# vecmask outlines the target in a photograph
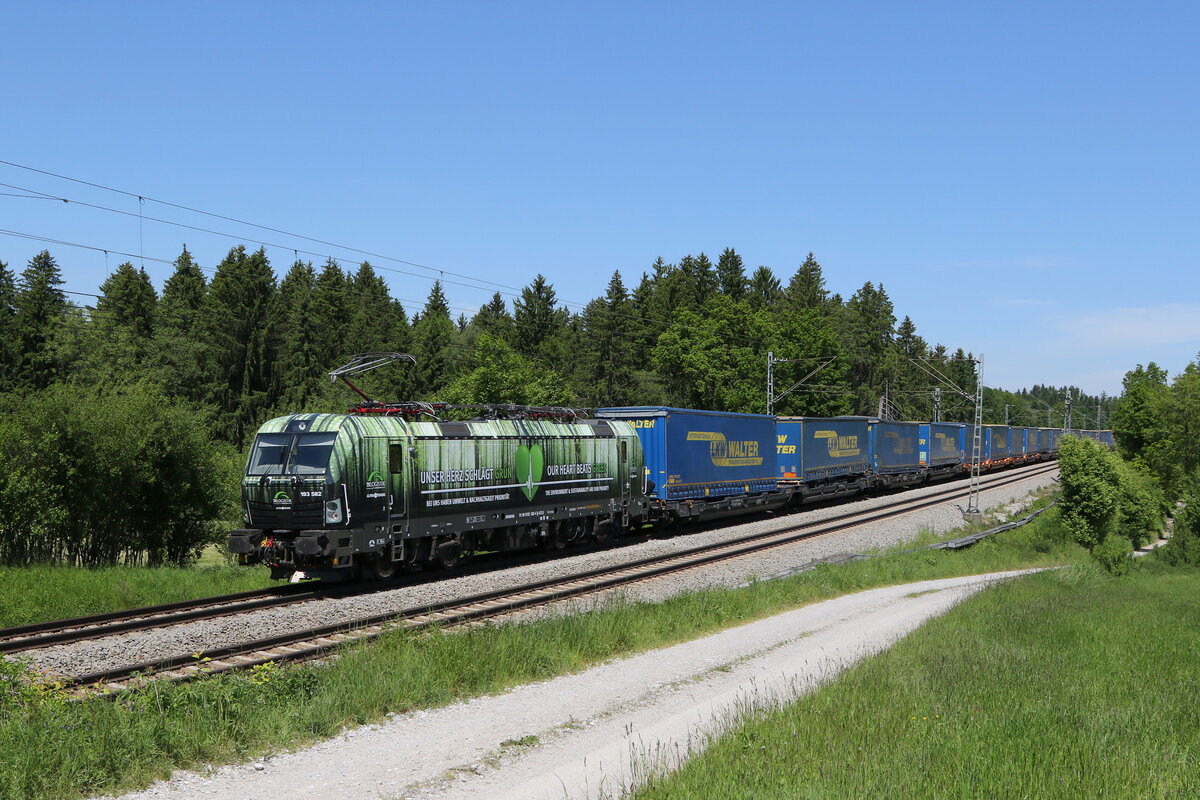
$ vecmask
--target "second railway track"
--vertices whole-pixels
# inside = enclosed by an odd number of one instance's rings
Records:
[[[957,486],[916,498],[900,499],[876,508],[845,513],[830,518],[770,532],[747,535],[719,543],[684,549],[668,555],[644,558],[609,567],[442,602],[284,634],[200,652],[174,656],[68,678],[65,683],[81,696],[116,693],[155,679],[182,681],[205,675],[243,669],[270,662],[306,659],[322,655],[346,643],[374,638],[389,629],[414,629],[457,625],[508,614],[726,560],[917,511],[967,496],[969,488]],[[1045,464],[996,476],[982,484],[984,489],[999,488],[1056,470],[1057,464]]]

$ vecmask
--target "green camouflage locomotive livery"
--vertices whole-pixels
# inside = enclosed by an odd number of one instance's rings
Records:
[[[437,422],[413,421],[391,415],[303,414],[272,419],[261,427],[251,448],[242,487],[245,528],[229,532],[229,546],[243,564],[267,563],[274,577],[341,577],[365,573],[386,578],[403,564],[427,562],[449,566],[466,553],[540,546],[557,548],[576,538],[603,538],[621,528],[639,525],[646,512],[643,456],[632,424],[617,420],[562,421],[515,419]]]

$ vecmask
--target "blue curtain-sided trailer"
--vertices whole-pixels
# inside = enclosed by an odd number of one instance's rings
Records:
[[[825,418],[805,417],[779,417],[776,422],[776,448],[780,481],[795,486],[801,501],[855,493],[869,488],[870,460],[869,442],[870,420],[863,417]]]
[[[982,461],[986,464],[996,464],[1006,462],[1012,458],[1011,438],[1011,429],[1004,425],[985,425],[982,432]]]
[[[920,422],[899,422],[871,419],[868,425],[872,467],[879,484],[885,486],[919,482],[926,477],[920,463]]]
[[[790,488],[780,489],[777,477],[775,417],[763,415],[690,410],[659,406],[598,408],[597,418],[626,420],[632,423],[642,445],[646,467],[646,494],[657,501],[659,513],[670,518],[710,518],[732,513],[740,513],[761,506],[764,510],[787,502],[793,493]]]
[[[1011,457],[1018,460],[1022,461],[1026,460],[1029,454],[1028,449],[1028,428],[1021,426],[1010,426],[1010,435]]]
[[[934,472],[941,473],[958,472],[967,459],[966,450],[969,445],[969,436],[965,433],[968,427],[962,423],[921,423],[919,430],[919,464]]]

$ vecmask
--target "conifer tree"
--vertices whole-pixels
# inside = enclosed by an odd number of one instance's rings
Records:
[[[207,395],[207,377],[204,371],[205,352],[209,344],[200,333],[200,317],[207,289],[207,282],[201,269],[185,246],[174,264],[175,270],[164,286],[156,314],[156,339],[154,347],[154,359],[169,389],[196,403],[204,401]]]
[[[652,265],[653,272],[649,279],[650,291],[647,297],[647,317],[655,321],[654,337],[660,335],[667,327],[680,309],[686,307],[690,296],[689,279],[682,269],[666,262],[660,256]]]
[[[742,257],[732,248],[725,248],[718,260],[717,267],[717,273],[721,293],[734,300],[742,300],[746,295],[749,288]]]
[[[351,279],[342,269],[336,260],[331,258],[326,261],[316,279],[313,290],[313,300],[311,324],[314,330],[317,359],[327,371],[341,364],[344,355],[355,352],[353,346],[349,341],[349,318],[350,314],[348,293],[351,285]]]
[[[513,318],[508,312],[506,303],[499,292],[495,292],[489,302],[482,306],[473,318],[471,324],[481,332],[503,341],[511,346],[514,340],[515,331]]]
[[[275,366],[279,351],[279,316],[276,280],[263,249],[247,254],[244,246],[239,245],[231,250],[217,268],[202,308],[200,331],[208,343],[206,363],[208,400],[218,409],[221,433],[235,443],[243,443],[259,420],[278,399],[279,378]]]
[[[936,383],[916,361],[928,357],[929,349],[925,340],[917,334],[915,323],[906,315],[896,329],[893,356],[896,365],[892,368],[892,387],[895,393],[903,393],[902,407],[909,418],[930,419],[932,415],[932,398],[926,391]]]
[[[413,324],[413,354],[417,360],[415,368],[415,391],[426,396],[433,394],[444,386],[450,378],[448,366],[450,358],[449,349],[455,334],[455,328],[450,316],[449,309],[440,281],[435,281],[422,311]]]
[[[719,278],[711,262],[705,253],[701,252],[692,262],[689,275],[691,282],[691,292],[693,301],[697,307],[701,307],[713,297],[719,288]]]
[[[207,288],[206,280],[200,268],[184,244],[182,252],[174,263],[175,270],[164,286],[157,315],[160,327],[181,334],[194,334],[193,327]]]
[[[795,308],[803,308],[822,309],[828,304],[829,298],[820,264],[815,259],[813,253],[809,252],[808,256],[791,279],[786,294],[791,305]]]
[[[610,278],[605,297],[591,301],[585,310],[582,321],[586,355],[586,374],[581,394],[589,405],[624,405],[632,400],[633,364],[630,358],[630,300],[618,270]]]
[[[103,358],[108,368],[117,376],[128,377],[131,370],[145,363],[152,355],[158,297],[144,268],[136,270],[130,262],[124,262],[101,285],[101,295],[97,302],[97,317],[96,330],[103,349]]]
[[[316,281],[316,273],[311,263],[296,260],[279,286],[279,307],[281,354],[281,401],[285,409],[296,411],[305,410],[320,392],[323,375],[333,367],[320,361],[318,333],[313,324],[314,292]]]
[[[68,307],[63,290],[59,287],[63,285],[60,268],[48,251],[44,250],[31,259],[21,276],[15,302],[15,325],[19,350],[16,384],[23,387],[41,389],[62,377],[61,360],[57,349],[56,336],[62,329]]]
[[[752,308],[759,309],[769,308],[777,303],[782,295],[781,284],[779,280],[768,267],[760,265],[752,275],[748,291],[748,299]]]
[[[347,341],[342,354],[348,356],[364,352],[374,352],[392,350],[394,346],[394,318],[392,301],[386,283],[365,260],[350,281],[346,293],[346,300],[349,311]]]
[[[850,379],[857,393],[857,412],[874,414],[876,402],[882,393],[889,376],[886,357],[893,341],[895,321],[893,306],[882,284],[877,287],[869,280],[853,295],[841,311],[842,339],[851,359]]]
[[[570,314],[564,309],[559,309],[556,304],[556,294],[551,284],[539,273],[532,283],[522,289],[520,297],[514,300],[514,321],[517,352],[528,358],[535,358],[546,355],[545,344],[561,332]]]

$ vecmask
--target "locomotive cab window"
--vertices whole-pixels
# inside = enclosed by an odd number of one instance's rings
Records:
[[[401,444],[389,444],[389,462],[391,474],[399,474],[402,472],[404,451],[404,446]]]
[[[627,459],[627,442],[623,439],[619,441],[619,457],[621,462],[624,463]]]
[[[247,473],[251,475],[322,475],[327,471],[337,433],[269,433],[257,435],[248,463]]]

